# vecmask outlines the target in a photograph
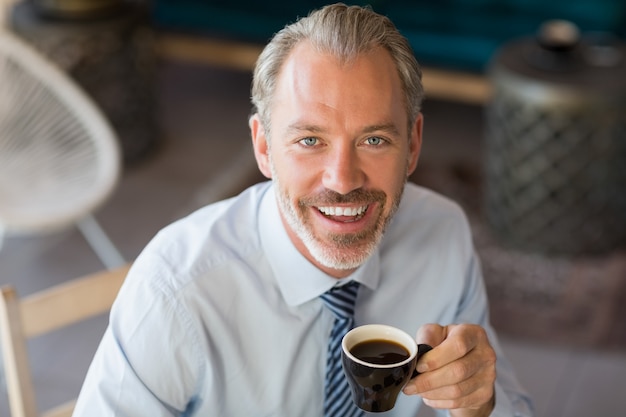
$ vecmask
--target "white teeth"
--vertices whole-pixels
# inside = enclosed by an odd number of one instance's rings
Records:
[[[328,216],[357,216],[362,214],[367,208],[367,206],[362,206],[357,208],[343,207],[318,207],[319,211]]]

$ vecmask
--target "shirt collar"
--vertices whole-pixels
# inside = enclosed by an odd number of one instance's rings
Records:
[[[351,281],[356,281],[373,290],[377,288],[380,280],[380,268],[378,247],[364,264],[348,277],[339,280],[324,273],[306,259],[292,243],[285,229],[280,216],[275,194],[275,184],[272,184],[263,197],[259,214],[259,231],[262,245],[281,292],[287,304],[291,306],[300,305],[317,297],[334,286],[339,286]]]

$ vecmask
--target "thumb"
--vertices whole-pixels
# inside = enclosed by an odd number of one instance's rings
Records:
[[[426,344],[434,348],[441,344],[447,338],[447,328],[437,324],[425,324],[418,329],[416,336],[416,342],[419,344]],[[429,355],[426,353],[419,357],[416,370],[420,373],[426,372],[431,369],[428,360]]]
[[[440,345],[447,337],[447,327],[442,326],[438,324],[425,324],[419,328],[417,332],[416,339],[417,343],[422,344],[427,344],[433,347]]]

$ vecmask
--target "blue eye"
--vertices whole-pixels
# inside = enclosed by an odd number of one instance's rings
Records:
[[[302,139],[300,142],[306,146],[313,146],[317,144],[317,138],[312,137],[309,137]]]
[[[370,137],[366,140],[369,145],[372,145],[377,146],[383,144],[384,140],[382,138],[378,137]]]

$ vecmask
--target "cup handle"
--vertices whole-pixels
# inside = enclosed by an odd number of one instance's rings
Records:
[[[418,349],[417,356],[418,358],[422,356],[424,354],[433,349],[430,345],[426,344],[418,344]],[[411,379],[415,378],[420,373],[415,369],[412,374]]]

